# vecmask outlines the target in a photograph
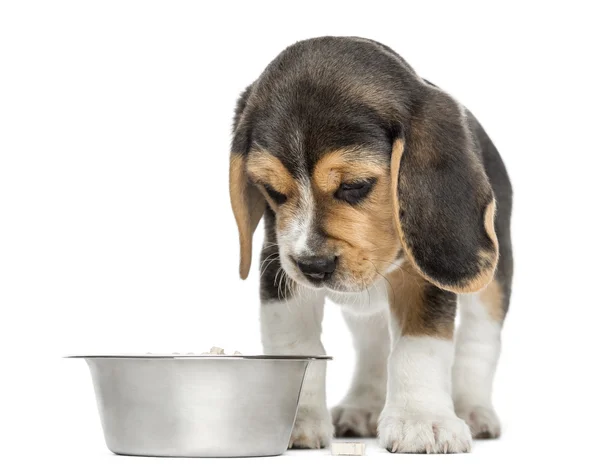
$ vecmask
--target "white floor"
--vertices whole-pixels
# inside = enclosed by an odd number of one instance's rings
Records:
[[[457,455],[421,455],[391,454],[379,447],[375,439],[358,440],[367,443],[366,455],[362,457],[352,456],[332,456],[329,449],[315,450],[288,450],[283,456],[263,458],[204,459],[152,458],[118,456],[111,453],[105,448],[100,432],[95,432],[84,442],[78,442],[78,450],[57,453],[56,465],[64,473],[142,473],[146,474],[167,472],[180,474],[191,473],[220,473],[235,472],[246,474],[241,470],[258,469],[265,473],[307,472],[312,473],[330,472],[336,474],[338,469],[364,469],[370,471],[380,468],[393,469],[393,473],[401,471],[419,474],[430,472],[475,472],[480,473],[499,472],[511,474],[511,470],[522,472],[526,469],[559,468],[591,466],[584,458],[592,453],[577,453],[546,442],[552,436],[547,433],[536,435],[535,431],[529,429],[518,435],[509,428],[502,439],[476,441],[472,453]]]
[[[540,452],[539,446],[532,450],[533,446],[517,446],[509,435],[503,441],[477,441],[472,453],[460,455],[422,455],[390,454],[379,447],[374,439],[361,440],[367,443],[366,455],[362,457],[332,456],[329,449],[317,450],[290,450],[281,456],[266,458],[208,459],[146,458],[113,455],[101,445],[90,446],[85,451],[65,453],[60,458],[59,467],[63,473],[90,472],[130,473],[137,472],[146,474],[164,472],[170,472],[179,474],[212,472],[216,473],[239,472],[246,469],[258,469],[262,472],[274,472],[281,473],[306,471],[315,473],[326,472],[337,474],[336,469],[352,470],[361,468],[370,471],[380,466],[417,474],[429,472],[499,472],[510,474],[510,468],[519,471],[528,468],[539,468],[545,465],[549,467],[565,467],[559,458],[560,453],[547,448]]]

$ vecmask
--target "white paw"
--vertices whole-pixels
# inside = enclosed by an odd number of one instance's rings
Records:
[[[464,421],[456,417],[452,418],[441,418],[432,420],[418,419],[411,419],[399,416],[382,416],[379,423],[379,436],[381,445],[390,452],[413,453],[459,453],[470,452],[472,440],[469,428]]]
[[[306,407],[300,406],[297,415],[295,423],[289,443],[289,448],[301,448],[318,449],[323,448],[329,445],[333,434],[333,427],[329,413],[326,409],[317,409],[313,407]]]
[[[467,406],[457,408],[456,413],[461,418],[469,425],[472,436],[477,439],[487,439],[498,438],[501,433],[501,428],[499,420],[493,408],[492,407],[478,406]]]
[[[332,417],[336,437],[373,437],[377,436],[377,428],[378,418],[382,408],[380,407],[363,407],[342,403],[332,409]]]

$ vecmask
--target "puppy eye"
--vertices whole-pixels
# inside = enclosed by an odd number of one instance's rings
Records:
[[[351,204],[356,204],[366,197],[372,189],[376,181],[375,178],[347,183],[342,183],[336,192],[334,196],[338,199],[345,201]]]
[[[285,203],[287,199],[287,196],[277,191],[270,186],[266,184],[263,184],[265,190],[272,200],[279,205],[281,205]]]

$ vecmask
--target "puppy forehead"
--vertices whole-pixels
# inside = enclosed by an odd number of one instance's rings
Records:
[[[384,120],[373,110],[364,104],[349,100],[343,100],[336,96],[332,90],[329,94],[320,94],[318,101],[315,97],[308,98],[300,94],[299,98],[294,95],[293,100],[284,94],[274,95],[260,104],[254,112],[252,124],[252,147],[267,150],[274,156],[278,157],[291,174],[297,177],[310,175],[321,158],[332,151],[344,148],[367,147],[389,155],[391,144]]]

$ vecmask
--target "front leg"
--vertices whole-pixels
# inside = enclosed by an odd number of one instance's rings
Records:
[[[261,332],[264,354],[305,355],[324,355],[325,351],[320,339],[324,305],[324,296],[322,292],[304,290],[300,292],[291,281],[286,281],[287,277],[279,267],[277,258],[269,265],[268,259],[261,280]],[[301,448],[321,448],[327,446],[332,438],[333,427],[326,403],[325,387],[326,361],[311,362],[307,370],[300,398],[298,411],[290,442],[290,447]]]
[[[392,452],[423,453],[451,453],[468,452],[471,448],[471,434],[465,422],[455,415],[451,390],[451,372],[454,352],[453,341],[454,320],[456,309],[456,295],[433,286],[413,271],[405,270],[389,276],[394,291],[390,291],[390,327],[392,347],[388,363],[388,383],[386,404],[380,417],[378,429],[380,441],[385,448]]]
[[[347,394],[338,406],[332,410],[332,416],[335,429],[336,437],[375,437],[377,433],[377,422],[385,402],[386,393],[387,363],[390,348],[389,341],[388,324],[386,311],[379,312],[371,315],[355,315],[346,310],[342,313],[350,330],[356,352],[356,362],[352,382]]]
[[[261,303],[261,328],[263,347],[266,354],[323,355],[325,351],[320,339],[324,300],[322,295],[312,292],[304,298],[292,297],[285,301],[270,301]],[[295,424],[290,441],[290,447],[303,448],[320,448],[328,445],[332,437],[333,427],[326,403],[325,386],[326,362],[310,362],[304,381]]]

